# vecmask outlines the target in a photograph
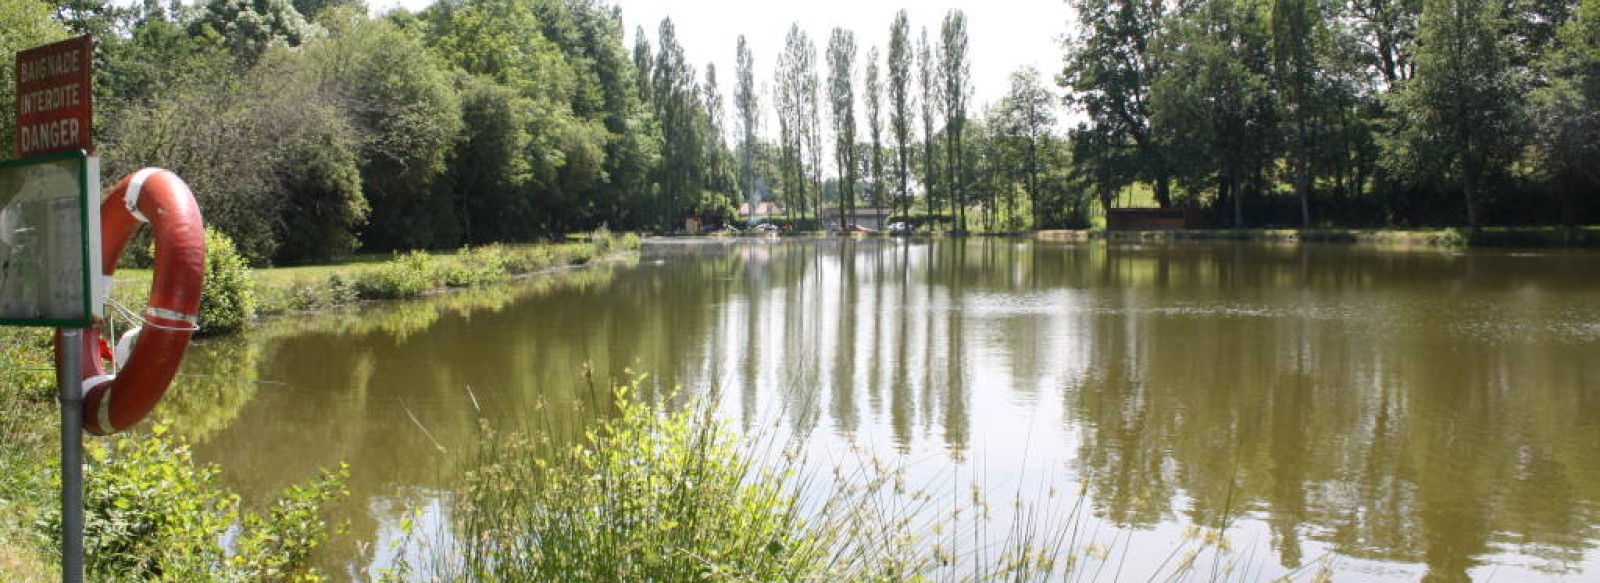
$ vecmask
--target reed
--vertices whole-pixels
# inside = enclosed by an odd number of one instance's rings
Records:
[[[825,465],[809,457],[800,443],[773,433],[742,434],[715,417],[716,394],[691,399],[675,392],[649,398],[640,378],[593,399],[590,427],[568,442],[557,422],[571,422],[571,412],[541,409],[546,426],[536,431],[501,433],[483,424],[481,444],[457,498],[454,531],[427,568],[430,578],[473,581],[1125,581],[1126,540],[1101,538],[1085,490],[1063,492],[1052,486],[1021,487],[997,497],[982,485],[981,474],[965,477],[956,469],[930,484],[910,484],[903,457],[883,458],[860,446]],[[1238,575],[1224,524],[1216,528],[1197,528],[1166,556],[1131,559],[1156,568],[1160,580],[1225,580]],[[409,565],[392,571],[397,578],[415,578]],[[994,509],[990,498],[1002,500],[1011,508]]]

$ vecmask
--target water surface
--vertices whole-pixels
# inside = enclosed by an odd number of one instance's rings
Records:
[[[1194,525],[1227,526],[1236,578],[1264,579],[1331,564],[1339,580],[1578,580],[1600,578],[1600,257],[1593,252],[1389,251],[1353,246],[1217,244],[1050,244],[1003,240],[931,241],[877,240],[651,242],[636,263],[610,264],[511,286],[281,321],[244,337],[211,341],[196,349],[162,414],[198,440],[197,456],[223,465],[225,480],[253,502],[342,461],[352,465],[351,498],[333,510],[351,526],[320,558],[333,572],[355,576],[431,542],[400,536],[397,525],[411,515],[437,525],[449,522],[451,486],[466,468],[481,425],[566,432],[583,424],[560,406],[590,400],[588,387],[649,372],[649,385],[721,394],[722,411],[738,428],[801,438],[819,458],[848,456],[851,443],[909,466],[913,479],[961,494],[970,481],[996,493],[1082,492],[1088,508],[1083,524],[1104,547],[1127,557],[1122,578],[1144,579]]]

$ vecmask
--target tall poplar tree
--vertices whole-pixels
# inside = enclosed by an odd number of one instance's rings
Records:
[[[882,140],[882,92],[880,74],[878,49],[874,47],[868,50],[863,83],[866,94],[866,109],[868,129],[870,140],[870,148],[866,162],[869,173],[868,180],[871,190],[871,204],[876,207],[884,207]]]
[[[906,11],[902,9],[896,15],[892,24],[888,57],[888,89],[890,104],[889,124],[895,143],[895,155],[894,184],[896,188],[897,201],[904,216],[911,213],[911,201],[909,193],[911,149],[911,133],[914,122],[911,101],[912,97],[911,90],[913,51],[909,34],[909,23]]]
[[[808,170],[808,181],[814,191],[813,206],[820,220],[823,206],[823,139],[821,101],[821,81],[816,44],[807,39],[802,48],[801,89],[800,110],[802,122],[801,130],[804,158],[803,168]]]
[[[935,214],[939,199],[938,192],[939,175],[938,171],[936,127],[939,106],[943,103],[941,84],[938,79],[938,67],[926,27],[923,27],[918,50],[918,79],[921,92],[920,106],[923,129],[923,184],[925,195],[925,205],[929,214]]]
[[[704,185],[706,163],[703,140],[709,139],[701,127],[700,93],[693,68],[686,62],[682,46],[676,40],[675,27],[670,18],[664,18],[660,24],[657,42],[659,46],[652,75],[653,100],[664,138],[659,176],[658,226],[673,227],[689,213],[697,202]]]
[[[835,161],[837,168],[840,199],[838,203],[842,229],[853,212],[855,205],[855,188],[857,180],[857,164],[855,103],[853,83],[854,63],[857,49],[853,33],[837,26],[832,32],[827,52],[829,75],[829,102],[831,107],[833,132],[835,137]]]
[[[726,145],[726,121],[724,98],[720,88],[714,63],[707,63],[705,79],[701,92],[701,105],[703,109],[704,130],[704,186],[715,198],[698,200],[700,207],[706,211],[722,212],[737,193],[740,187],[732,165],[731,154]]]
[[[967,122],[967,105],[972,91],[968,53],[969,43],[965,14],[959,10],[951,10],[943,20],[941,32],[939,76],[944,104],[946,149],[948,179],[947,186],[958,229],[964,231],[968,229],[966,208],[968,203],[965,175],[966,171],[962,143]]]
[[[737,42],[736,65],[736,85],[734,97],[740,136],[740,159],[739,180],[744,192],[744,199],[749,204],[752,213],[761,196],[756,187],[757,174],[755,166],[755,155],[760,112],[756,87],[754,83],[754,60],[744,35],[739,35]]]
[[[814,162],[811,152],[812,135],[816,129],[813,124],[816,106],[815,59],[815,47],[798,24],[793,24],[786,38],[785,49],[780,55],[776,74],[778,119],[780,124],[781,154],[785,191],[790,206],[796,209],[800,216],[805,216],[810,208],[813,214],[821,209],[812,206],[807,183],[809,182],[808,162]]]

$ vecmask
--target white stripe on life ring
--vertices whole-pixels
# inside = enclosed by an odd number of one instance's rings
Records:
[[[198,314],[188,314],[169,309],[152,306],[148,306],[143,314],[148,318],[160,318],[172,321],[179,321],[187,323],[193,326],[197,326],[199,319]]]
[[[107,387],[106,391],[100,400],[95,421],[98,425],[101,433],[109,434],[114,431],[110,419],[110,415],[113,387]],[[111,375],[98,375],[84,380],[82,384],[82,394],[86,394],[103,384],[113,381],[115,377]]]
[[[131,180],[130,186],[124,196],[127,209],[133,216],[142,222],[149,223],[149,219],[138,210],[137,205],[144,183],[148,178],[156,173],[162,170],[158,168],[146,168],[135,173]]]

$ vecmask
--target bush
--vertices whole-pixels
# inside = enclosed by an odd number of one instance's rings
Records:
[[[311,552],[328,537],[329,529],[317,514],[321,506],[342,495],[348,469],[326,473],[302,485],[291,486],[263,513],[240,511],[238,496],[219,485],[219,471],[214,465],[194,463],[187,443],[165,435],[166,427],[157,425],[152,436],[118,438],[112,446],[93,441],[85,448],[88,460],[85,473],[85,542],[87,579],[98,581],[202,581],[313,580],[319,576],[306,562]],[[58,532],[59,516],[45,525],[52,532]]]
[[[473,248],[463,248],[455,257],[450,260],[442,270],[445,284],[452,287],[467,287],[483,285],[505,280],[509,278],[510,257],[505,247],[498,244],[494,244]]]
[[[200,305],[201,334],[218,334],[240,330],[255,318],[256,302],[254,288],[246,262],[226,235],[208,227],[205,234],[206,250],[205,273]]]
[[[363,299],[393,299],[412,298],[420,296],[425,292],[438,286],[439,281],[434,258],[424,251],[413,251],[399,256],[377,269],[365,272],[358,276],[355,282],[356,294]]]
[[[554,261],[552,246],[544,245],[517,248],[512,254],[507,265],[508,272],[514,275],[522,275],[538,271],[550,267]]]

